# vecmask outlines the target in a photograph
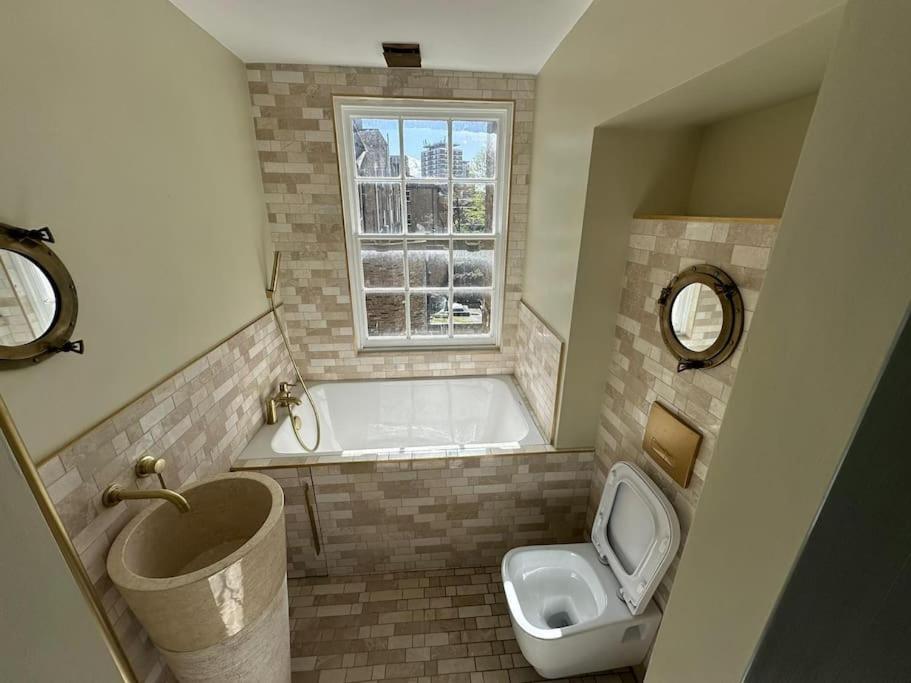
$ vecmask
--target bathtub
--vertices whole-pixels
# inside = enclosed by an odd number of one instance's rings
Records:
[[[321,443],[315,453],[306,453],[296,440],[286,409],[280,409],[278,424],[263,426],[239,456],[239,460],[329,455],[436,453],[451,451],[466,451],[516,449],[546,445],[511,375],[477,377],[322,382],[309,385],[321,419]],[[302,422],[301,434],[305,443],[312,444],[315,437],[315,422],[308,402],[302,396],[302,405],[293,409]]]

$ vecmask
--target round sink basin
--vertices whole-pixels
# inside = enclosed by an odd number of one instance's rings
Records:
[[[122,553],[123,567],[139,578],[169,578],[187,575],[216,566],[251,541],[262,528],[273,508],[274,499],[271,488],[258,480],[232,476],[210,481],[182,492],[192,508],[189,513],[181,513],[171,504],[156,505],[124,540]]]
[[[163,650],[184,653],[209,648],[238,634],[274,606],[277,592],[284,587],[286,566],[283,492],[275,480],[256,473],[231,473],[212,477],[180,490],[192,508],[184,514],[167,501],[155,501],[133,518],[117,536],[107,558],[108,574],[157,646]]]

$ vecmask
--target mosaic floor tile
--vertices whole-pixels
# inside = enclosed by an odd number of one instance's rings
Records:
[[[370,681],[397,681],[413,683],[522,683],[543,680],[523,657],[512,632],[498,566],[476,569],[439,570],[290,580],[292,675],[293,683],[366,683]],[[627,669],[567,679],[576,683],[637,683],[632,671]]]

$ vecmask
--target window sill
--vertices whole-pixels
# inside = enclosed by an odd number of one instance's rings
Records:
[[[465,345],[422,345],[370,347],[358,349],[357,354],[362,355],[391,354],[414,353],[443,352],[457,353],[472,352],[501,352],[501,347],[496,344],[469,344]]]

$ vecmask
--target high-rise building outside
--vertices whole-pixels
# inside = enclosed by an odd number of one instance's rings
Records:
[[[445,141],[435,143],[425,143],[421,153],[421,177],[448,177],[448,145]],[[453,145],[452,151],[453,173],[454,177],[463,177],[467,175],[467,164],[464,160],[461,148]]]

